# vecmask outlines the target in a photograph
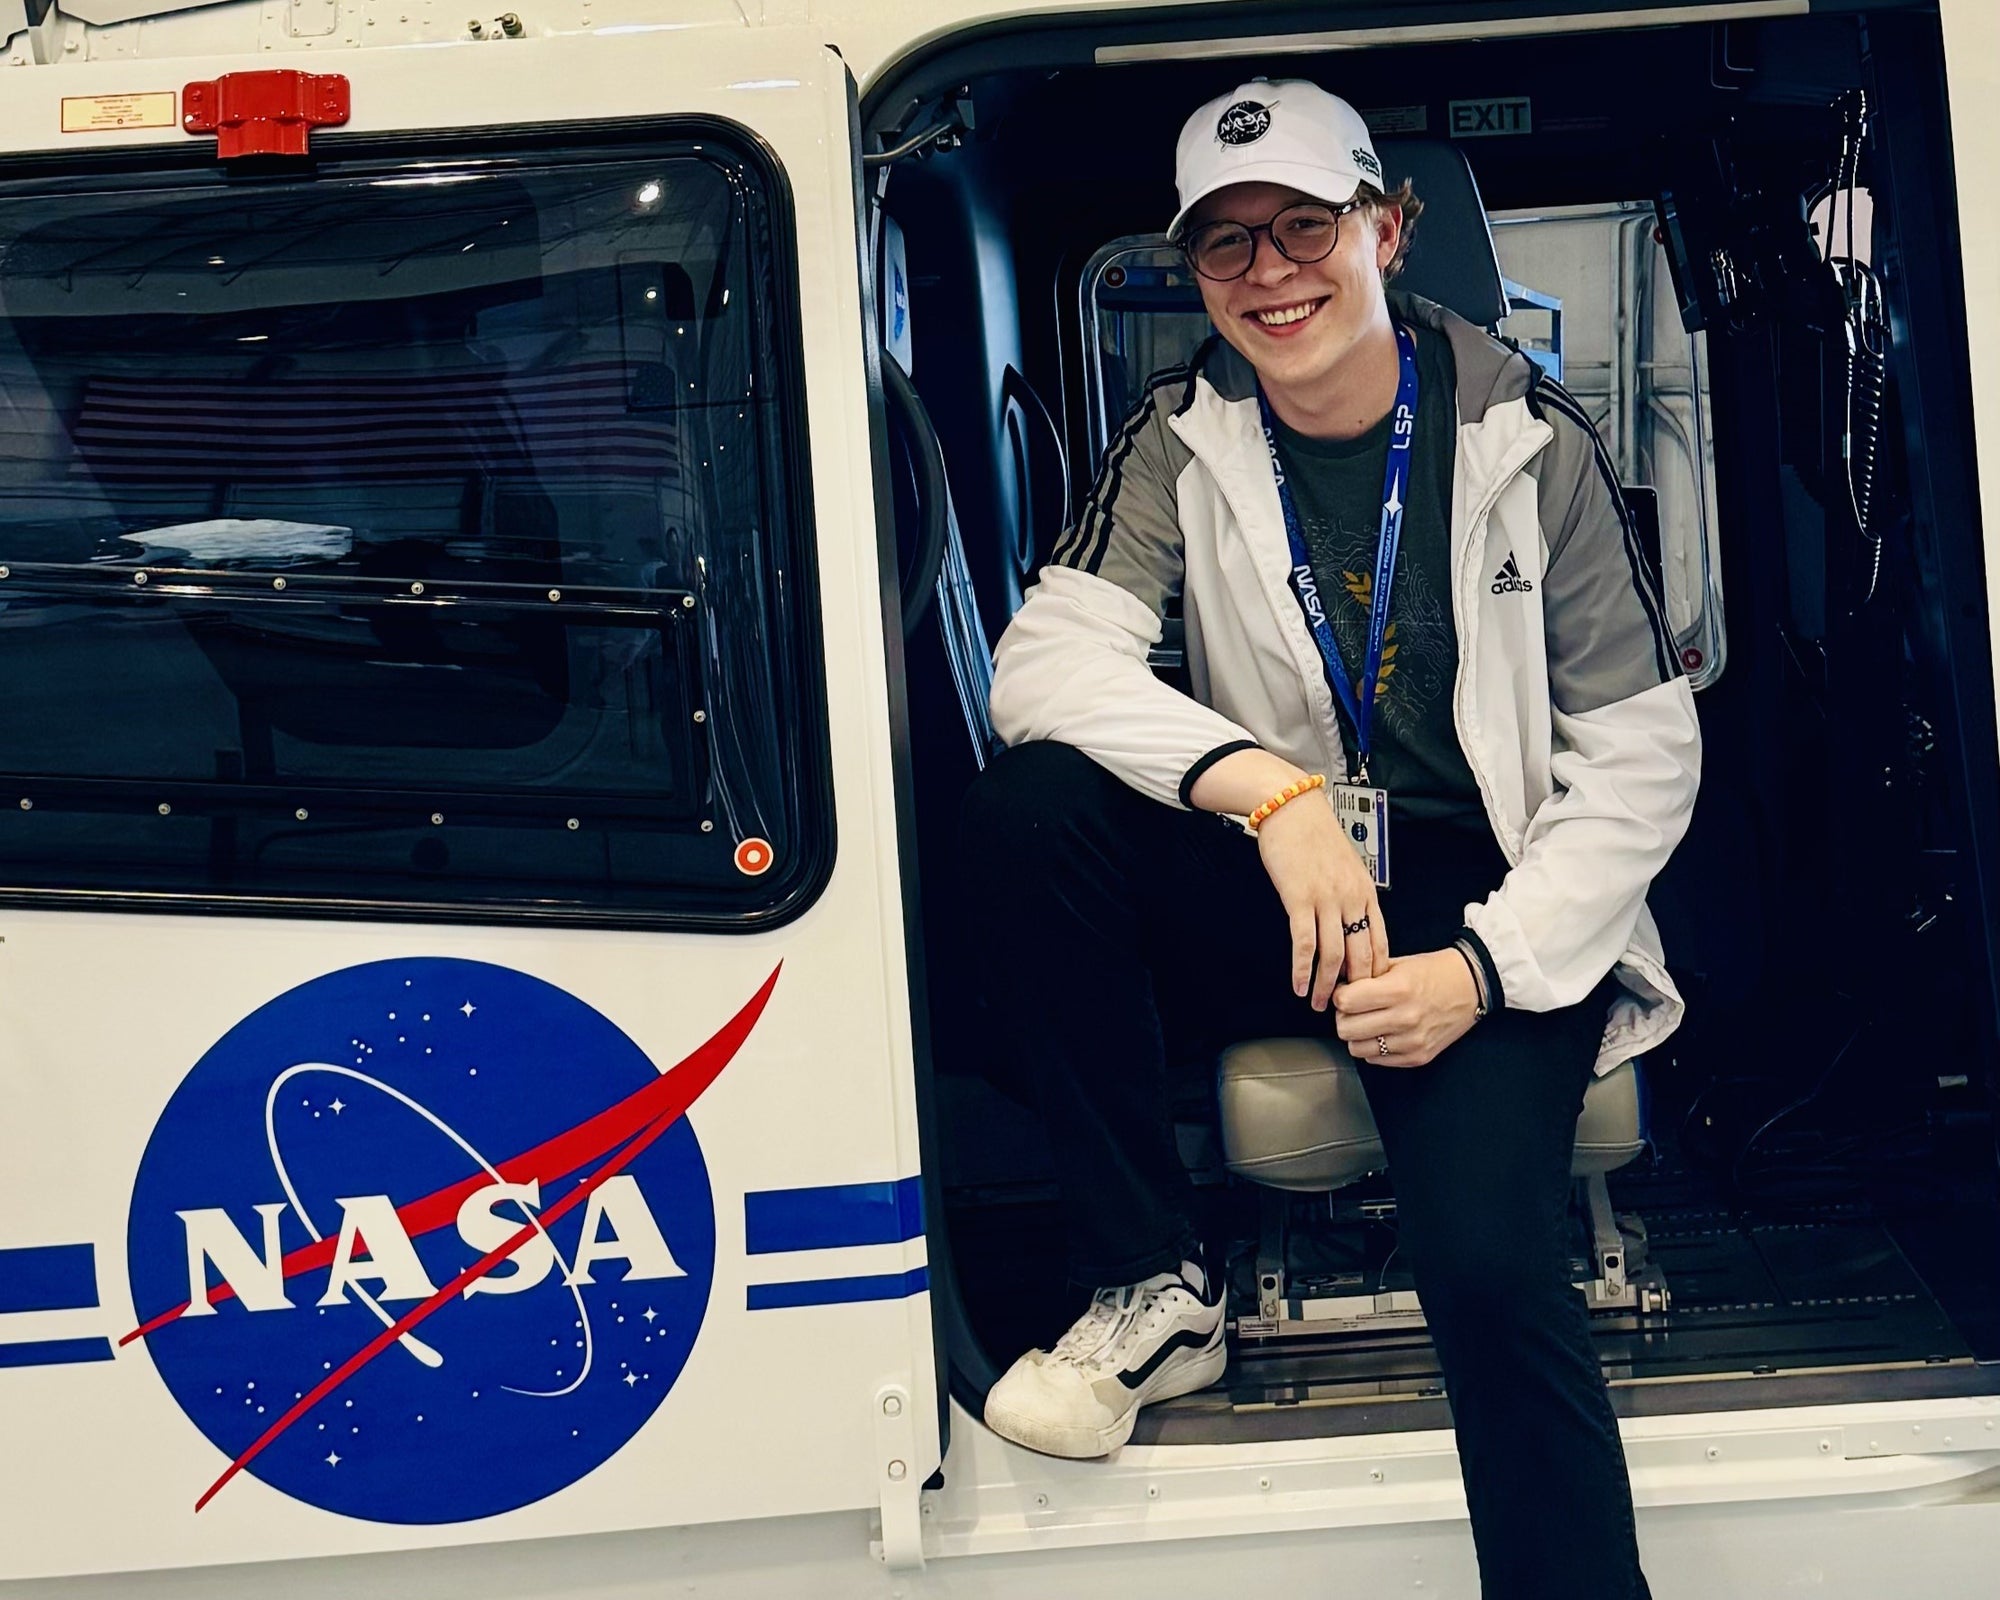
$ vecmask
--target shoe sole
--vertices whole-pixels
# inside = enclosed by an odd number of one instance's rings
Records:
[[[995,1406],[989,1398],[983,1414],[987,1426],[998,1435],[1035,1452],[1066,1459],[1096,1459],[1110,1454],[1128,1441],[1135,1428],[1138,1413],[1144,1406],[1195,1392],[1219,1380],[1226,1368],[1228,1352],[1223,1322],[1215,1345],[1182,1365],[1166,1364],[1136,1391],[1133,1405],[1117,1420],[1102,1430],[1054,1425]]]

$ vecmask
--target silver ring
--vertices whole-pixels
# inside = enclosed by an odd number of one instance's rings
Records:
[[[1391,1052],[1386,1036],[1378,1036],[1377,1041],[1377,1057],[1385,1057]]]
[[[1350,937],[1366,931],[1371,925],[1369,914],[1365,914],[1357,921],[1350,924],[1343,924],[1344,934]]]

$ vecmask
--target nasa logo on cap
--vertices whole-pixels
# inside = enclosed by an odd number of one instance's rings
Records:
[[[1255,142],[1269,132],[1271,124],[1271,113],[1268,105],[1252,100],[1243,100],[1230,105],[1221,115],[1216,126],[1216,137],[1221,143],[1232,146],[1241,146]]]
[[[717,1251],[714,1206],[703,1153],[683,1113],[741,1046],[776,981],[776,973],[723,1030],[666,1073],[605,1016],[565,990],[510,968],[468,960],[417,958],[375,962],[326,974],[273,999],[230,1030],[190,1070],[157,1120],[136,1175],[126,1238],[131,1289],[149,1356],[180,1409],[231,1464],[196,1502],[197,1510],[240,1471],[321,1510],[377,1522],[432,1525],[492,1516],[547,1498],[605,1464],[647,1423],[682,1373],[706,1314]]]

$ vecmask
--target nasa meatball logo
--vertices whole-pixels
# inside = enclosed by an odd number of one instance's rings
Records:
[[[1221,143],[1232,146],[1240,146],[1254,142],[1268,133],[1271,123],[1270,108],[1261,103],[1247,100],[1232,105],[1222,113],[1217,125],[1216,136]]]
[[[232,1029],[194,1065],[160,1115],[138,1170],[128,1225],[128,1268],[143,1341],[174,1400],[230,1464],[194,1502],[198,1511],[240,1472],[324,1511],[382,1523],[435,1524],[483,1518],[531,1504],[572,1485],[614,1456],[653,1416],[687,1364],[707,1307],[715,1265],[715,1211],[702,1151],[684,1113],[748,1038],[778,978],[776,971],[721,1031],[664,1072],[605,1016],[566,991],[510,968],[464,960],[419,958],[372,963],[324,975],[272,1000]]]

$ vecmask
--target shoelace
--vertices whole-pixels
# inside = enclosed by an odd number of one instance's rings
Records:
[[[1051,1355],[1083,1365],[1094,1365],[1110,1354],[1141,1321],[1160,1307],[1166,1294],[1174,1287],[1186,1287],[1177,1282],[1162,1286],[1132,1286],[1097,1290],[1087,1314],[1060,1339]]]

